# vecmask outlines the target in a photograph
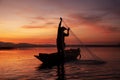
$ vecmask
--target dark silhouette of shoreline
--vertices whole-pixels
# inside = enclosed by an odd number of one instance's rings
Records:
[[[19,48],[28,48],[41,47],[56,47],[56,45],[54,44],[36,44],[24,43],[20,43],[16,44],[11,42],[0,42],[0,50],[7,50]],[[120,47],[120,44],[91,44],[79,45],[73,44],[71,45],[65,45],[68,47]]]

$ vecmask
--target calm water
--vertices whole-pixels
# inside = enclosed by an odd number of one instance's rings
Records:
[[[31,49],[26,49],[8,50],[1,50],[0,53],[0,80],[55,80],[58,78],[57,73],[57,68],[55,65],[53,68],[49,69],[40,69],[39,67],[41,66],[41,62],[34,57],[34,55],[39,53],[40,52],[47,53],[54,52],[57,50],[54,48],[33,48]],[[120,48],[90,48],[91,51],[102,59],[106,61],[108,63],[100,65],[96,65],[80,64],[79,61],[70,62],[65,64],[64,67],[65,73],[64,77],[65,75],[66,80],[120,80]],[[94,57],[91,57],[83,48],[81,53],[83,57],[81,58],[86,59],[91,59]]]

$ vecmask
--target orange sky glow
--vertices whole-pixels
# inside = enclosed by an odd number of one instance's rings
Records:
[[[69,28],[70,26],[71,31],[73,31],[79,39],[85,43],[120,43],[120,8],[119,10],[120,4],[119,6],[120,1],[118,0],[90,0],[92,1],[84,0],[51,0],[51,2],[48,0],[0,0],[0,41],[7,42],[22,43],[26,43],[45,44],[55,44],[56,40],[57,30],[59,22],[59,17],[63,17],[64,22],[65,21],[62,25],[66,26],[65,23],[66,23]],[[70,32],[70,37],[66,38],[66,42],[71,44],[80,44]]]

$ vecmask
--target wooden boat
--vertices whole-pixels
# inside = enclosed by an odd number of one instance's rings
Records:
[[[48,53],[50,54],[44,53],[39,53],[39,55],[34,55],[34,56],[45,64],[52,64],[61,63],[59,62],[63,60],[62,59],[59,55],[58,57],[58,53],[56,52],[54,53]],[[65,50],[64,57],[64,61],[66,62],[70,61],[77,60],[77,56],[80,55],[80,49],[79,48],[77,49],[73,49]]]

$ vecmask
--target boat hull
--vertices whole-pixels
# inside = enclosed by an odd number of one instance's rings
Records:
[[[57,53],[44,54],[46,53],[39,53],[39,55],[34,55],[34,56],[45,64],[55,64],[60,63],[64,60],[66,62],[70,61],[77,60],[78,55],[80,55],[80,49],[79,48],[77,49],[73,49],[65,50],[64,57],[63,57],[57,54],[59,53],[55,52]]]

